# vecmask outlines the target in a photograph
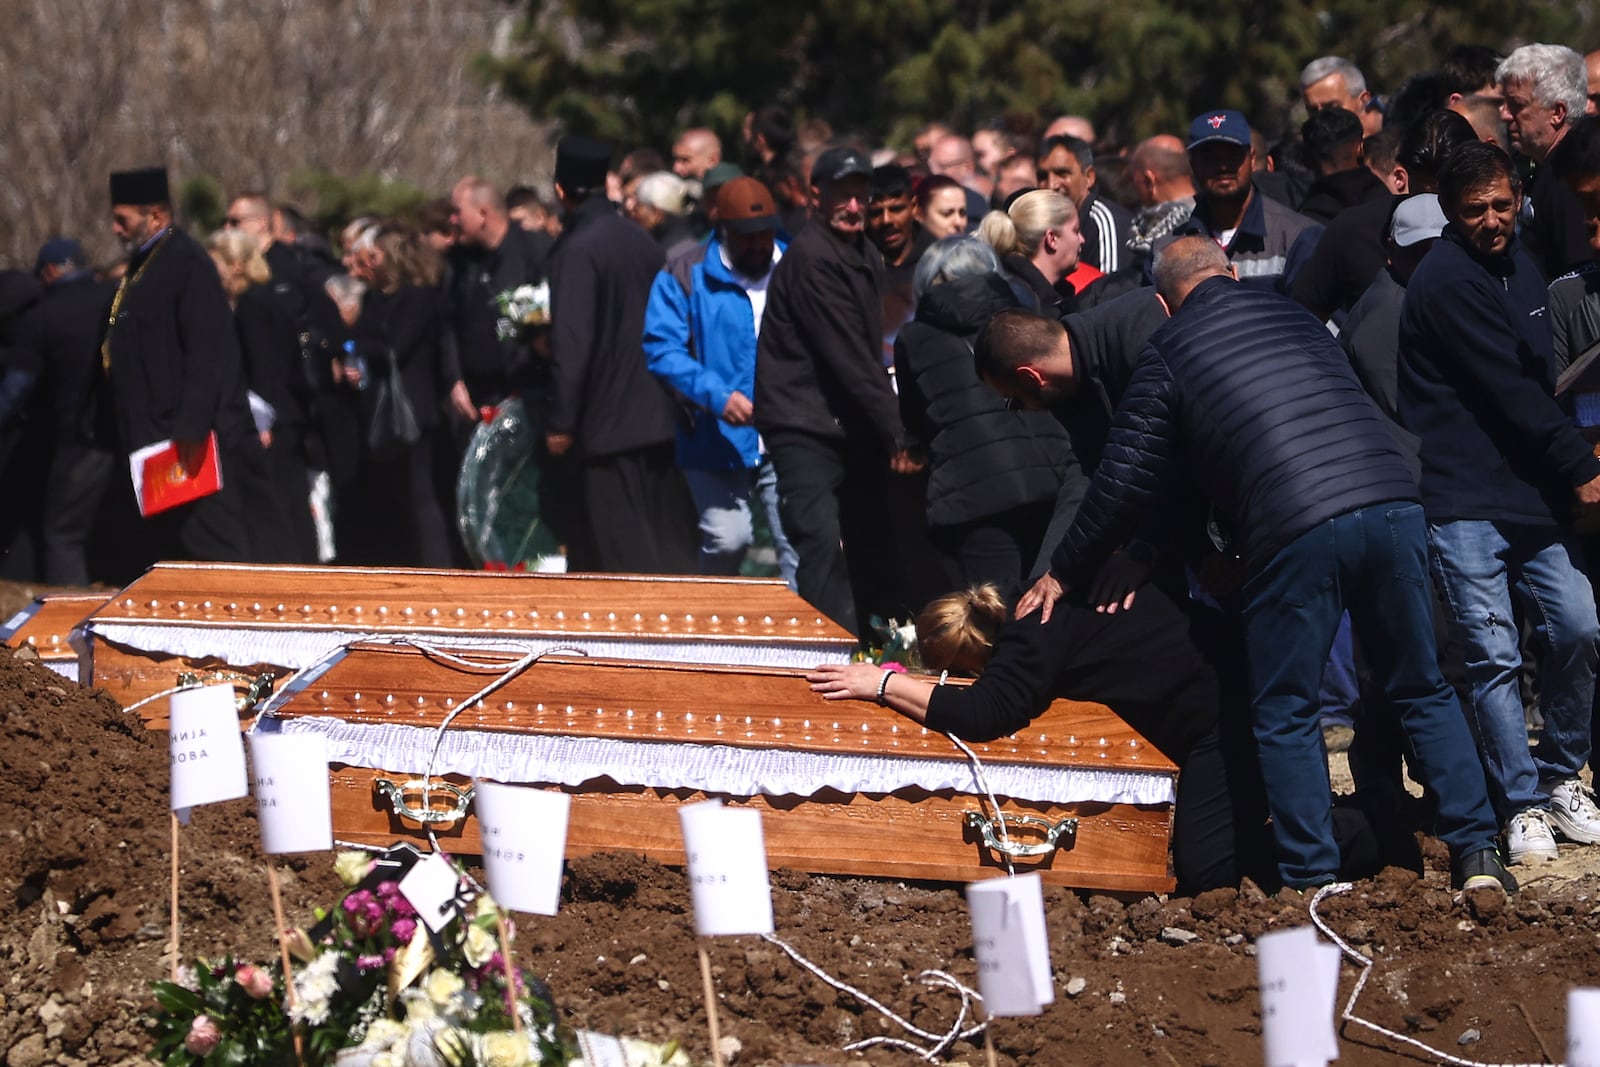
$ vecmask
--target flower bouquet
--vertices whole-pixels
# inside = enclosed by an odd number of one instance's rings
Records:
[[[496,325],[498,339],[503,341],[520,339],[529,327],[544,325],[550,321],[550,292],[547,282],[536,285],[524,285],[496,294],[493,300],[499,314]]]
[[[519,968],[509,974],[496,931],[507,919],[486,893],[477,893],[463,877],[453,918],[437,932],[429,931],[399,888],[399,880],[420,854],[400,845],[381,856],[342,853],[335,865],[348,888],[338,903],[308,930],[296,930],[287,937],[289,953],[298,961],[286,989],[277,967],[261,968],[229,960],[199,966],[153,988],[158,1010],[151,1017],[155,1059],[169,1067],[305,1063],[309,1067],[519,1067],[569,1063],[570,1051],[556,1031],[554,1005],[543,983]]]

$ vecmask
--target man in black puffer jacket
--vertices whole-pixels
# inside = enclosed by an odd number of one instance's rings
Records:
[[[1255,729],[1284,883],[1301,889],[1335,881],[1339,858],[1331,820],[1331,794],[1318,726],[1318,687],[1341,614],[1348,606],[1356,634],[1401,719],[1427,778],[1439,791],[1438,828],[1452,855],[1454,882],[1467,888],[1516,888],[1495,852],[1496,824],[1470,734],[1436,662],[1427,579],[1424,522],[1405,460],[1337,344],[1319,322],[1290,301],[1237,283],[1223,253],[1206,237],[1173,241],[1157,264],[1158,291],[1174,317],[1152,336],[1117,412],[1104,455],[1077,517],[1053,555],[1052,570],[1023,598],[1019,616],[1041,605],[1048,612],[1065,587],[1081,587],[1179,478],[1199,482],[1231,529],[1248,574],[1239,596],[1248,650],[1248,674]]]

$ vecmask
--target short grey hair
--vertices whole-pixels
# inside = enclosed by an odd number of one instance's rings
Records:
[[[1349,96],[1356,97],[1367,90],[1366,80],[1361,70],[1350,61],[1338,56],[1325,56],[1313,60],[1304,67],[1299,78],[1302,91],[1332,75],[1337,74],[1341,75]]]
[[[1525,82],[1539,102],[1548,109],[1559,102],[1566,105],[1566,124],[1570,125],[1584,115],[1588,95],[1587,72],[1584,57],[1569,47],[1547,44],[1531,44],[1516,49],[1502,61],[1496,71],[1496,81],[1502,85],[1508,82]]]
[[[672,172],[658,171],[647,175],[641,179],[635,189],[634,196],[640,202],[654,207],[670,215],[684,215],[688,213],[691,190],[685,180]]]
[[[931,288],[939,284],[1000,270],[998,258],[989,244],[975,236],[960,234],[938,240],[924,252],[914,272],[912,289],[914,300],[920,302],[921,297]]]

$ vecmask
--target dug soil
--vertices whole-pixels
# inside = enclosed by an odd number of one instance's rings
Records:
[[[9,813],[0,848],[0,1063],[18,1067],[142,1064],[149,983],[167,976],[171,856],[165,736],[148,732],[104,694],[64,680],[24,653],[0,651],[0,806]],[[1436,851],[1423,878],[1394,868],[1319,906],[1328,926],[1378,961],[1354,1011],[1364,1019],[1457,1056],[1484,1063],[1553,1063],[1563,1056],[1566,990],[1600,984],[1600,861],[1563,846],[1567,855],[1503,907],[1474,908],[1451,895]],[[1308,922],[1308,901],[1290,893],[1271,898],[1248,885],[1188,899],[1115,899],[1050,888],[1046,901],[1056,1000],[1040,1017],[994,1021],[991,1034],[1000,1064],[1252,1064],[1262,1060],[1254,940],[1269,929]],[[709,946],[724,1035],[736,1040],[735,1064],[906,1064],[923,1062],[911,1051],[882,1046],[846,1053],[845,1045],[881,1035],[933,1046],[866,1002],[868,997],[928,1035],[944,1035],[957,1021],[961,997],[922,976],[936,970],[967,986],[975,983],[968,917],[959,887],[778,872],[772,878],[778,937],[837,984],[801,967],[778,945],[755,937],[719,940]],[[546,978],[567,1021],[577,1027],[684,1044],[697,1063],[711,1059],[684,874],[636,856],[612,853],[569,863],[560,914],[553,918],[520,917],[516,954]],[[183,956],[275,958],[272,913],[254,817],[248,800],[201,808],[180,835],[179,897]],[[299,923],[339,893],[328,856],[280,862],[286,910]],[[1352,1022],[1341,1026],[1340,1065],[1435,1063],[1431,1056]],[[955,1040],[938,1062],[982,1064],[981,1037]],[[1361,970],[1347,962],[1341,984],[1341,1008]]]

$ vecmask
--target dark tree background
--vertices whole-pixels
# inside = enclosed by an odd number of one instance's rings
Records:
[[[742,0],[526,0],[514,40],[506,55],[479,58],[477,67],[537,116],[555,119],[567,130],[594,133],[629,144],[665,145],[686,124],[704,124],[733,135],[749,108],[777,101],[848,131],[906,144],[914,127],[937,117],[970,129],[1007,112],[1088,114],[1108,141],[1125,142],[1161,131],[1179,131],[1197,110],[1220,105],[1239,107],[1270,134],[1283,125],[1298,94],[1298,70],[1311,58],[1332,52],[1354,60],[1380,92],[1430,64],[1455,43],[1481,43],[1504,49],[1534,41],[1562,42],[1583,51],[1600,45],[1596,0],[1546,4],[1464,1],[1443,6],[1424,0],[966,0],[801,0],[797,3],[752,4]]]

